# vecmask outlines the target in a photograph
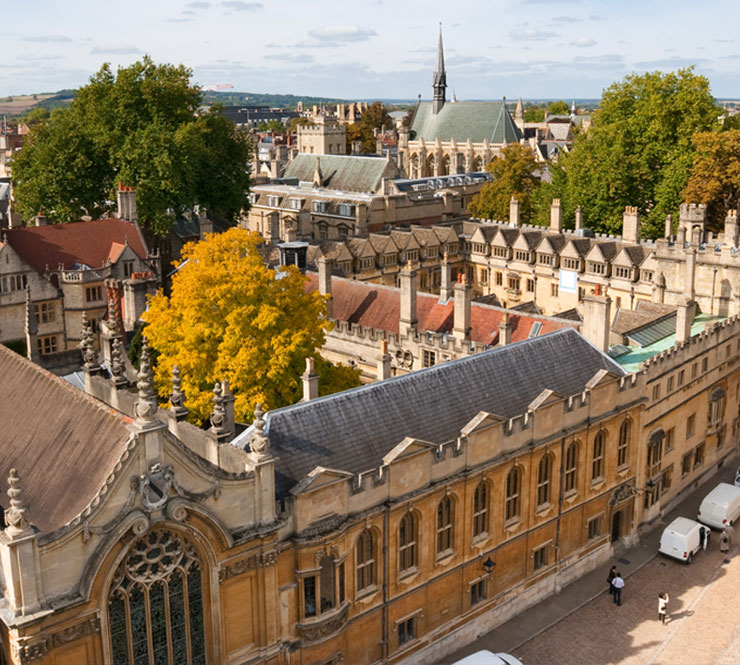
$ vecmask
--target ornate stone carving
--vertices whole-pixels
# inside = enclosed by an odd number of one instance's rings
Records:
[[[236,576],[257,568],[273,565],[277,562],[278,553],[275,549],[267,552],[256,554],[240,560],[233,564],[222,567],[219,572],[219,581],[222,582]]]
[[[118,325],[115,301],[111,298],[109,298],[107,312],[108,312],[107,321],[107,325],[109,332],[110,336],[116,336],[119,334]]]
[[[66,628],[47,637],[38,641],[29,644],[15,645],[16,659],[23,664],[30,663],[46,656],[50,650],[60,647],[89,635],[97,634],[100,630],[100,619],[96,616],[91,616],[82,622]]]
[[[135,403],[134,409],[136,414],[136,422],[140,425],[147,425],[154,421],[157,410],[157,402],[153,387],[153,374],[147,338],[143,336],[139,371],[137,375],[137,381],[138,397]]]
[[[349,606],[346,602],[339,610],[329,615],[326,619],[310,624],[296,624],[298,636],[303,642],[315,642],[332,634],[342,628],[346,621]]]
[[[222,387],[220,383],[216,382],[213,389],[213,409],[210,415],[210,420],[212,427],[212,431],[220,443],[228,437],[228,431],[223,427],[226,419],[222,393]]]
[[[148,473],[139,476],[139,490],[144,507],[150,511],[160,509],[170,498],[170,491],[173,485],[174,472],[172,466],[169,465],[163,468],[159,464],[155,464],[150,469]]]
[[[124,374],[123,351],[123,346],[121,340],[117,337],[113,339],[112,345],[110,369],[114,383],[117,387],[126,385],[128,382]]]
[[[10,506],[5,512],[5,518],[7,526],[6,533],[11,536],[19,535],[24,533],[30,528],[30,523],[28,513],[28,508],[25,503],[20,485],[20,478],[16,469],[12,467],[7,480],[9,487],[7,494],[10,500]]]
[[[253,454],[259,458],[266,458],[269,454],[269,439],[264,431],[265,423],[261,404],[257,404],[254,414],[254,419],[253,423],[255,430],[250,441],[250,448]]]
[[[411,351],[407,350],[398,349],[395,354],[395,358],[398,368],[409,369],[413,368],[413,363],[414,359]]]
[[[79,345],[82,352],[83,360],[83,369],[88,373],[92,372],[98,369],[92,331],[90,324],[87,318],[86,312],[82,312],[82,337]]]
[[[181,389],[181,384],[180,371],[178,366],[174,365],[172,369],[172,377],[171,382],[172,388],[170,397],[171,411],[177,420],[183,420],[187,415],[189,411],[184,404],[185,396]]]

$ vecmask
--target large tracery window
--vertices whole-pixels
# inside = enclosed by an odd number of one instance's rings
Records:
[[[168,531],[157,530],[147,534],[134,543],[129,553],[116,570],[108,602],[112,655],[113,665],[206,665],[203,613],[202,571],[198,557],[191,545],[178,535]]]

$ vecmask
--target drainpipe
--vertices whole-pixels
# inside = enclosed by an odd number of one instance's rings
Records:
[[[712,286],[710,306],[710,315],[714,316],[714,301],[715,289],[716,277],[718,269],[716,266],[713,269]]]
[[[558,511],[556,525],[555,554],[556,560],[556,569],[558,576],[560,571],[560,538],[562,511],[563,504],[564,482],[564,463],[565,437],[561,437],[560,465],[560,482],[558,506]],[[560,583],[558,578],[556,578],[556,584],[558,592],[560,591]]]
[[[387,501],[386,503],[383,515],[383,547],[382,551],[383,573],[382,595],[383,599],[381,641],[382,653],[382,662],[388,663],[389,647],[388,622],[388,569],[387,564],[389,509],[391,509]]]

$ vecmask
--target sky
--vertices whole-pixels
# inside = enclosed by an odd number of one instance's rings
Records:
[[[0,96],[78,88],[105,62],[124,67],[148,53],[157,62],[183,63],[192,69],[194,81],[204,87],[233,85],[233,91],[323,96],[350,99],[431,98],[439,23],[443,29],[449,98],[454,88],[457,99],[599,98],[604,87],[632,72],[666,71],[692,65],[709,79],[715,98],[740,98],[740,2],[729,0],[446,0],[126,0],[120,3],[109,0],[0,0],[6,20],[0,64]]]

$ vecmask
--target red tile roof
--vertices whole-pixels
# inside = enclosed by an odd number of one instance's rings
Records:
[[[400,313],[400,292],[398,288],[333,277],[332,282],[332,318],[398,334]],[[452,301],[442,304],[436,295],[417,292],[418,330],[424,332],[451,333],[454,321],[454,305]],[[506,310],[473,302],[471,308],[471,341],[494,346],[498,341],[498,327]],[[509,310],[509,320],[512,326],[512,342],[522,341],[528,338],[535,322],[540,322],[542,326],[539,335],[570,327],[577,328],[577,322],[520,313]],[[307,273],[307,291],[318,290],[318,278],[316,273]]]
[[[100,268],[110,258],[121,255],[115,245],[123,245],[127,242],[138,256],[143,259],[147,257],[147,248],[138,226],[123,219],[109,218],[103,220],[50,225],[38,227],[22,227],[6,230],[8,242],[19,255],[38,272],[43,273],[47,267],[52,271],[57,270],[60,263],[67,269],[71,269],[75,263],[84,264],[92,268]]]

